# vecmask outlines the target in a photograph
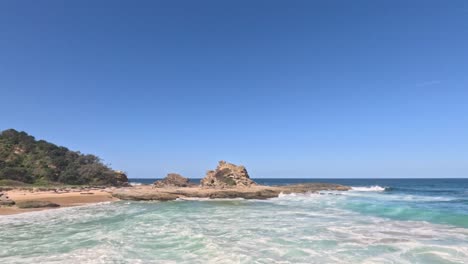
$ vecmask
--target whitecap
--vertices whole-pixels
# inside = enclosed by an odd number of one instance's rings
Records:
[[[376,185],[374,186],[361,186],[351,187],[352,192],[353,191],[366,192],[382,192],[386,190],[386,189],[387,188]]]
[[[245,199],[240,197],[238,198],[218,198],[200,197],[180,197],[175,200],[177,201],[234,201],[245,200]]]

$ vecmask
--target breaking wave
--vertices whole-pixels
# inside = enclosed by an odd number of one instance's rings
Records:
[[[318,193],[292,194],[280,194],[278,198],[263,200],[224,199],[219,200],[195,199],[181,199],[169,202],[148,202],[124,201],[98,204],[90,206],[64,208],[0,217],[0,258],[2,263],[188,263],[402,263],[468,263],[468,201],[466,197],[467,186],[456,182],[450,186],[428,185],[421,186],[421,182],[372,181],[349,183],[354,188],[347,192],[323,191]]]
[[[386,189],[387,188],[376,185],[374,186],[365,187],[361,186],[357,187],[352,187],[351,191],[368,192],[382,192],[386,190]]]

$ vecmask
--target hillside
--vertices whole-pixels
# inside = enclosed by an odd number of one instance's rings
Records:
[[[56,145],[43,140],[38,140],[24,132],[20,132],[13,129],[8,129],[0,133],[0,180],[9,180],[18,181],[31,184],[48,184],[52,183],[80,185],[82,184],[91,185],[110,185],[117,186],[127,184],[128,180],[126,175],[121,172],[115,171],[103,164],[101,160],[96,156],[73,151],[61,146]]]

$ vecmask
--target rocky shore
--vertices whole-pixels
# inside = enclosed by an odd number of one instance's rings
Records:
[[[223,198],[264,199],[277,197],[282,193],[286,194],[295,193],[309,193],[327,190],[340,191],[346,191],[350,189],[349,187],[337,184],[317,183],[300,184],[283,186],[265,186],[259,185],[252,180],[244,166],[238,166],[224,161],[220,161],[216,169],[208,171],[206,175],[200,182],[200,187],[189,183],[189,179],[185,178],[178,174],[173,173],[169,174],[166,178],[155,182],[153,186],[140,186],[129,188],[119,188],[112,192],[113,197],[123,200],[155,200],[164,201],[180,199],[199,198],[208,198],[212,199]]]
[[[311,193],[328,190],[333,191],[346,191],[350,189],[349,187],[337,184],[317,183],[310,183],[306,184],[302,184],[283,186],[265,186],[259,185],[248,187],[226,188],[222,189],[198,187],[166,188],[154,188],[150,186],[140,186],[129,188],[119,188],[112,192],[112,195],[117,198],[123,200],[129,200],[146,201],[153,200],[166,201],[179,199],[196,198],[208,198],[212,199],[227,198],[260,199],[265,199],[277,197],[282,193],[284,194],[297,193]]]
[[[221,161],[214,170],[209,170],[201,181],[199,186],[190,182],[190,180],[177,173],[169,173],[164,179],[156,181],[153,185],[147,185],[120,187],[103,187],[43,188],[0,188],[0,214],[12,214],[61,207],[74,206],[102,202],[124,200],[147,201],[167,201],[179,199],[194,199],[198,198],[213,199],[227,198],[260,199],[265,199],[277,197],[281,194],[300,193],[312,193],[322,191],[348,191],[350,187],[336,184],[320,183],[313,183],[278,186],[265,186],[255,183],[250,177],[245,167]]]
[[[58,187],[52,188],[47,188],[43,187],[39,188],[13,188],[3,188],[0,191],[0,215],[7,215],[55,208],[76,206],[103,202],[118,201],[118,199],[112,196],[111,191],[117,188],[93,187],[69,188],[62,188]]]

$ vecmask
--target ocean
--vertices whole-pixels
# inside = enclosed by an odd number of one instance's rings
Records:
[[[0,216],[0,263],[7,263],[468,263],[468,179],[255,179],[259,184],[278,185],[305,182],[330,182],[353,186],[350,192],[323,192],[315,194],[290,194],[267,200],[245,200],[239,199],[174,201],[166,202],[133,202],[123,201],[27,213],[18,215]],[[152,183],[156,179],[132,179],[133,184]]]

